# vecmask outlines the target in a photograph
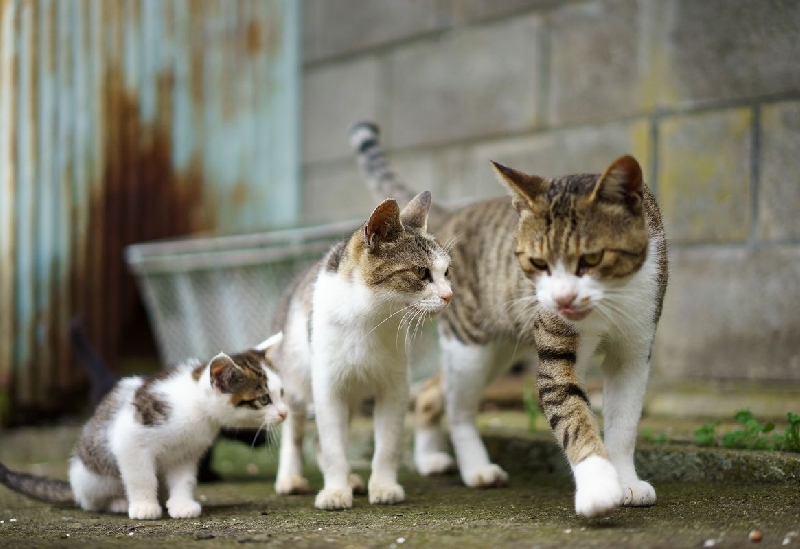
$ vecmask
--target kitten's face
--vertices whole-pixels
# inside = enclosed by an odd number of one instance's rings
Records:
[[[498,172],[516,188],[515,205],[521,215],[516,236],[516,252],[521,268],[535,284],[537,298],[540,305],[570,321],[580,321],[598,307],[603,311],[604,301],[619,294],[630,277],[639,270],[647,257],[648,235],[642,205],[642,179],[638,163],[631,157],[623,157],[612,164],[602,176],[584,174],[544,180],[499,167]]]
[[[283,385],[265,350],[252,350],[232,355],[218,354],[210,363],[211,384],[216,390],[227,398],[226,427],[269,427],[277,425],[287,417],[288,410],[283,401]]]
[[[448,279],[450,260],[449,254],[426,230],[427,211],[430,204],[430,195],[426,192],[419,195],[400,212],[395,201],[386,201],[377,208],[363,229],[363,238],[356,238],[351,250],[352,259],[364,282],[381,300],[428,314],[436,314],[445,308],[452,298],[453,293]]]

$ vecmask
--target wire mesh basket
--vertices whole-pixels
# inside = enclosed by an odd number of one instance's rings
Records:
[[[282,292],[297,272],[322,256],[333,244],[351,234],[360,223],[348,221],[315,227],[222,237],[181,239],[131,245],[126,250],[126,261],[137,282],[154,332],[161,360],[165,365],[174,364],[189,357],[208,358],[223,350],[233,352],[245,349],[263,340],[270,335],[271,319]],[[413,379],[421,379],[432,374],[438,366],[438,347],[433,323],[428,322],[414,343],[412,354]],[[402,334],[398,340],[403,344]]]

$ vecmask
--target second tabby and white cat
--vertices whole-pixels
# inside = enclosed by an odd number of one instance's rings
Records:
[[[353,411],[366,397],[375,396],[374,422],[375,448],[368,487],[370,503],[391,504],[404,501],[404,490],[396,480],[404,420],[408,406],[409,390],[406,340],[424,318],[444,310],[453,295],[448,279],[449,255],[426,230],[431,194],[425,191],[412,199],[401,212],[395,200],[385,200],[350,238],[334,246],[324,258],[299,275],[287,289],[272,326],[284,332],[286,338],[276,350],[289,401],[290,413],[284,425],[276,490],[280,494],[307,492],[310,486],[302,474],[302,451],[306,403],[314,402],[319,436],[319,463],[324,475],[324,487],[316,497],[316,507],[330,510],[352,507],[353,489],[363,489],[363,482],[351,473],[346,454],[349,421]]]
[[[470,487],[490,487],[507,483],[508,474],[490,460],[474,421],[485,386],[509,368],[515,356],[537,351],[540,363],[537,381],[539,401],[573,469],[576,485],[575,508],[578,515],[601,516],[622,505],[652,505],[657,497],[651,485],[636,476],[633,454],[654,337],[667,284],[666,240],[656,200],[644,183],[638,162],[628,155],[615,160],[602,174],[580,174],[546,179],[494,164],[496,175],[512,196],[483,201],[453,212],[439,208],[431,214],[431,232],[441,239],[458,239],[452,250],[452,285],[457,297],[439,320],[443,381],[431,383],[417,403],[418,425],[415,435],[415,463],[422,474],[442,473],[453,465],[438,423],[443,411],[447,411],[451,438],[462,479]],[[407,200],[411,193],[390,169],[379,146],[377,126],[363,122],[352,129],[351,140],[373,193]],[[603,376],[604,443],[579,378],[595,350],[604,351]]]

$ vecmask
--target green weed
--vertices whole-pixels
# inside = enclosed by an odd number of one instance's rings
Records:
[[[698,446],[715,446],[720,445],[725,448],[733,449],[774,450],[800,452],[800,414],[787,413],[788,425],[784,433],[775,433],[775,424],[771,422],[763,423],[757,420],[749,409],[744,409],[736,412],[734,418],[742,425],[739,429],[723,434],[719,442],[715,431],[718,423],[711,425],[704,425],[694,431],[695,441]]]
[[[535,432],[536,419],[539,414],[538,403],[534,395],[533,387],[535,386],[532,381],[525,386],[523,393],[523,397],[524,407],[528,416],[528,429],[530,433]]]

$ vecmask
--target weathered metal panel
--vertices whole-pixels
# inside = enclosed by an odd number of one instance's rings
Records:
[[[196,232],[232,233],[293,224],[298,219],[299,117],[299,1],[285,0],[0,0],[0,395],[0,422],[5,421],[2,396],[11,390],[21,420],[26,412],[59,411],[70,406],[70,395],[81,390],[86,382],[70,356],[69,324],[74,315],[83,316],[89,337],[113,363],[120,349],[122,335],[138,320],[134,285],[122,262],[122,248],[132,243]]]

